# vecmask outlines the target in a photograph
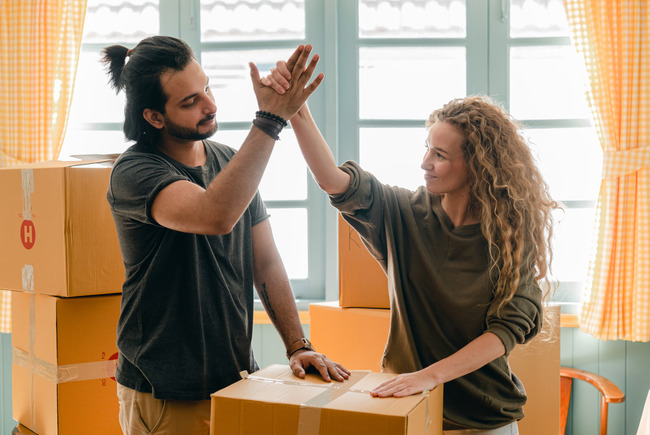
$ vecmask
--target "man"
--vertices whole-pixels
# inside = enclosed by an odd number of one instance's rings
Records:
[[[217,131],[216,108],[207,77],[187,44],[175,38],[159,36],[142,40],[132,51],[122,46],[106,47],[104,55],[113,87],[126,93],[124,132],[127,138],[137,143],[122,154],[114,164],[107,196],[115,221],[126,271],[117,339],[119,354],[116,375],[120,405],[120,422],[125,434],[208,434],[210,411],[209,394],[238,380],[240,370],[256,371],[251,345],[254,284],[269,316],[284,341],[292,370],[301,378],[309,366],[317,369],[325,380],[344,380],[350,375],[346,369],[315,352],[303,334],[289,281],[274,242],[266,210],[257,189],[280,130],[321,83],[322,74],[308,84],[319,57],[314,56],[307,66],[311,46],[299,47],[290,59],[303,74],[291,81],[291,88],[282,96],[262,84],[256,66],[250,62],[250,74],[259,108],[249,134],[238,152],[207,139]]]

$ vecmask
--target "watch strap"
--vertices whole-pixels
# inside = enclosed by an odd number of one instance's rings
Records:
[[[309,339],[305,338],[301,338],[295,342],[290,345],[287,349],[286,355],[290,360],[291,355],[298,351],[298,350],[305,349],[310,351],[314,351],[314,348]]]

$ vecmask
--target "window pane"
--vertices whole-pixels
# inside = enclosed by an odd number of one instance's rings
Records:
[[[461,38],[466,36],[466,7],[465,0],[403,0],[399,1],[371,0],[359,0],[359,36],[364,38]]]
[[[266,0],[244,1],[232,0],[201,0],[201,38],[203,42],[266,40],[305,39],[305,13],[304,0],[288,0],[280,1]]]
[[[592,245],[592,238],[595,214],[595,208],[573,208],[556,212],[554,216],[557,221],[554,231],[552,271],[554,278],[560,281],[584,282],[586,278]]]
[[[589,118],[589,110],[585,94],[586,86],[584,67],[579,61],[574,49],[570,46],[541,46],[537,47],[512,47],[510,53],[510,111],[517,119],[563,119],[572,118],[585,119]]]
[[[97,122],[109,123],[114,122],[122,123],[124,119],[125,96],[123,92],[117,94],[109,84],[109,78],[99,60],[101,55],[97,52],[85,52],[81,51],[75,83],[69,121],[72,128],[80,123]]]
[[[203,69],[210,79],[210,86],[214,94],[218,112],[217,116],[219,121],[252,121],[254,114],[258,107],[252,87],[248,63],[251,61],[255,63],[259,70],[262,77],[270,73],[270,69],[275,66],[279,59],[288,59],[294,49],[290,50],[257,50],[210,52],[203,52],[201,59]]]
[[[281,141],[277,142],[260,184],[259,190],[264,201],[281,200],[307,200],[307,167],[292,130],[286,128],[280,135]],[[249,130],[219,130],[211,139],[234,148],[238,150],[248,134]]]
[[[308,242],[307,219],[307,210],[303,208],[293,208],[289,209],[279,208],[269,208],[270,220],[277,247],[290,279],[306,279],[308,276]]]
[[[565,129],[527,129],[524,134],[529,138],[531,147],[538,158],[539,166],[550,188],[552,197],[556,200],[562,201],[571,200],[597,200],[601,179],[602,151],[595,130],[591,128],[567,128]]]
[[[61,152],[59,156],[59,160],[69,160],[74,158],[70,157],[76,155],[95,154],[117,154],[121,153],[129,147],[133,143],[126,141],[122,131],[73,130],[69,129],[67,130]]]
[[[360,118],[365,119],[426,119],[430,113],[452,99],[466,94],[466,68],[464,47],[375,47],[359,49],[359,94]]]
[[[425,151],[424,141],[428,135],[423,123],[423,128],[360,128],[360,164],[385,184],[395,185],[414,190],[423,183],[423,171],[420,167]]]
[[[546,37],[569,36],[569,29],[565,11],[562,0],[511,0],[510,5],[510,33],[511,37]]]
[[[160,22],[158,9],[160,0],[88,0],[84,26],[83,43],[136,43],[146,37],[159,34]]]

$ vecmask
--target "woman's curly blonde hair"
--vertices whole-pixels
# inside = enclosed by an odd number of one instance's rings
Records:
[[[426,125],[429,129],[435,122],[443,122],[456,126],[464,136],[463,152],[467,163],[470,191],[470,211],[480,218],[482,233],[488,242],[492,273],[496,280],[494,296],[497,303],[493,305],[496,312],[513,297],[521,281],[530,279],[531,273],[537,281],[545,280],[545,300],[551,288],[549,277],[552,254],[551,242],[553,227],[552,210],[560,207],[550,196],[548,186],[541,176],[530,150],[519,130],[520,124],[487,97],[475,96],[453,100],[431,114]]]

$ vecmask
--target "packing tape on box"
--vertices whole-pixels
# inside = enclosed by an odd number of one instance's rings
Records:
[[[36,294],[32,291],[25,291],[30,294],[28,326],[29,330],[28,343],[28,353],[16,347],[12,347],[12,362],[17,365],[26,369],[33,375],[37,374],[56,384],[78,381],[109,378],[114,377],[117,364],[117,359],[74,364],[62,365],[58,366],[35,356],[35,344],[36,298]],[[31,395],[31,423],[30,427],[35,427],[36,410],[35,409],[35,385],[32,375],[30,389]]]
[[[22,169],[21,172],[22,182],[23,204],[23,220],[31,220],[31,196],[34,192],[34,178],[33,169]]]
[[[30,354],[14,347],[13,350],[13,363],[30,370],[39,375],[56,384],[76,381],[80,381],[109,378],[114,377],[117,363],[117,359],[84,363],[64,365],[57,365],[36,358],[32,358]]]
[[[298,427],[296,435],[319,435],[320,431],[320,423],[321,409],[326,405],[347,392],[352,392],[370,394],[369,390],[351,388],[357,383],[364,378],[371,372],[361,372],[357,371],[352,373],[351,378],[344,382],[339,384],[330,383],[326,384],[311,383],[303,381],[294,381],[283,379],[278,379],[270,378],[254,375],[249,375],[247,371],[241,371],[240,376],[244,379],[258,381],[285,384],[283,385],[292,385],[316,387],[323,388],[323,392],[315,396],[309,400],[301,404],[298,422]],[[424,433],[428,433],[429,419],[429,391],[424,391],[421,395],[425,395],[426,407],[425,429]]]
[[[29,321],[29,336],[28,353],[16,347],[12,347],[13,363],[42,376],[54,383],[60,383],[98,379],[109,378],[114,377],[117,364],[117,359],[96,361],[84,363],[61,365],[57,365],[41,359],[35,356],[35,326],[36,308],[35,293],[30,292]]]
[[[22,216],[24,221],[31,221],[32,217],[31,211],[32,213],[31,196],[35,190],[33,169],[22,169],[21,172],[22,183],[23,205]],[[25,265],[22,269],[22,290],[28,292],[33,292],[34,288],[34,269],[32,265]]]

